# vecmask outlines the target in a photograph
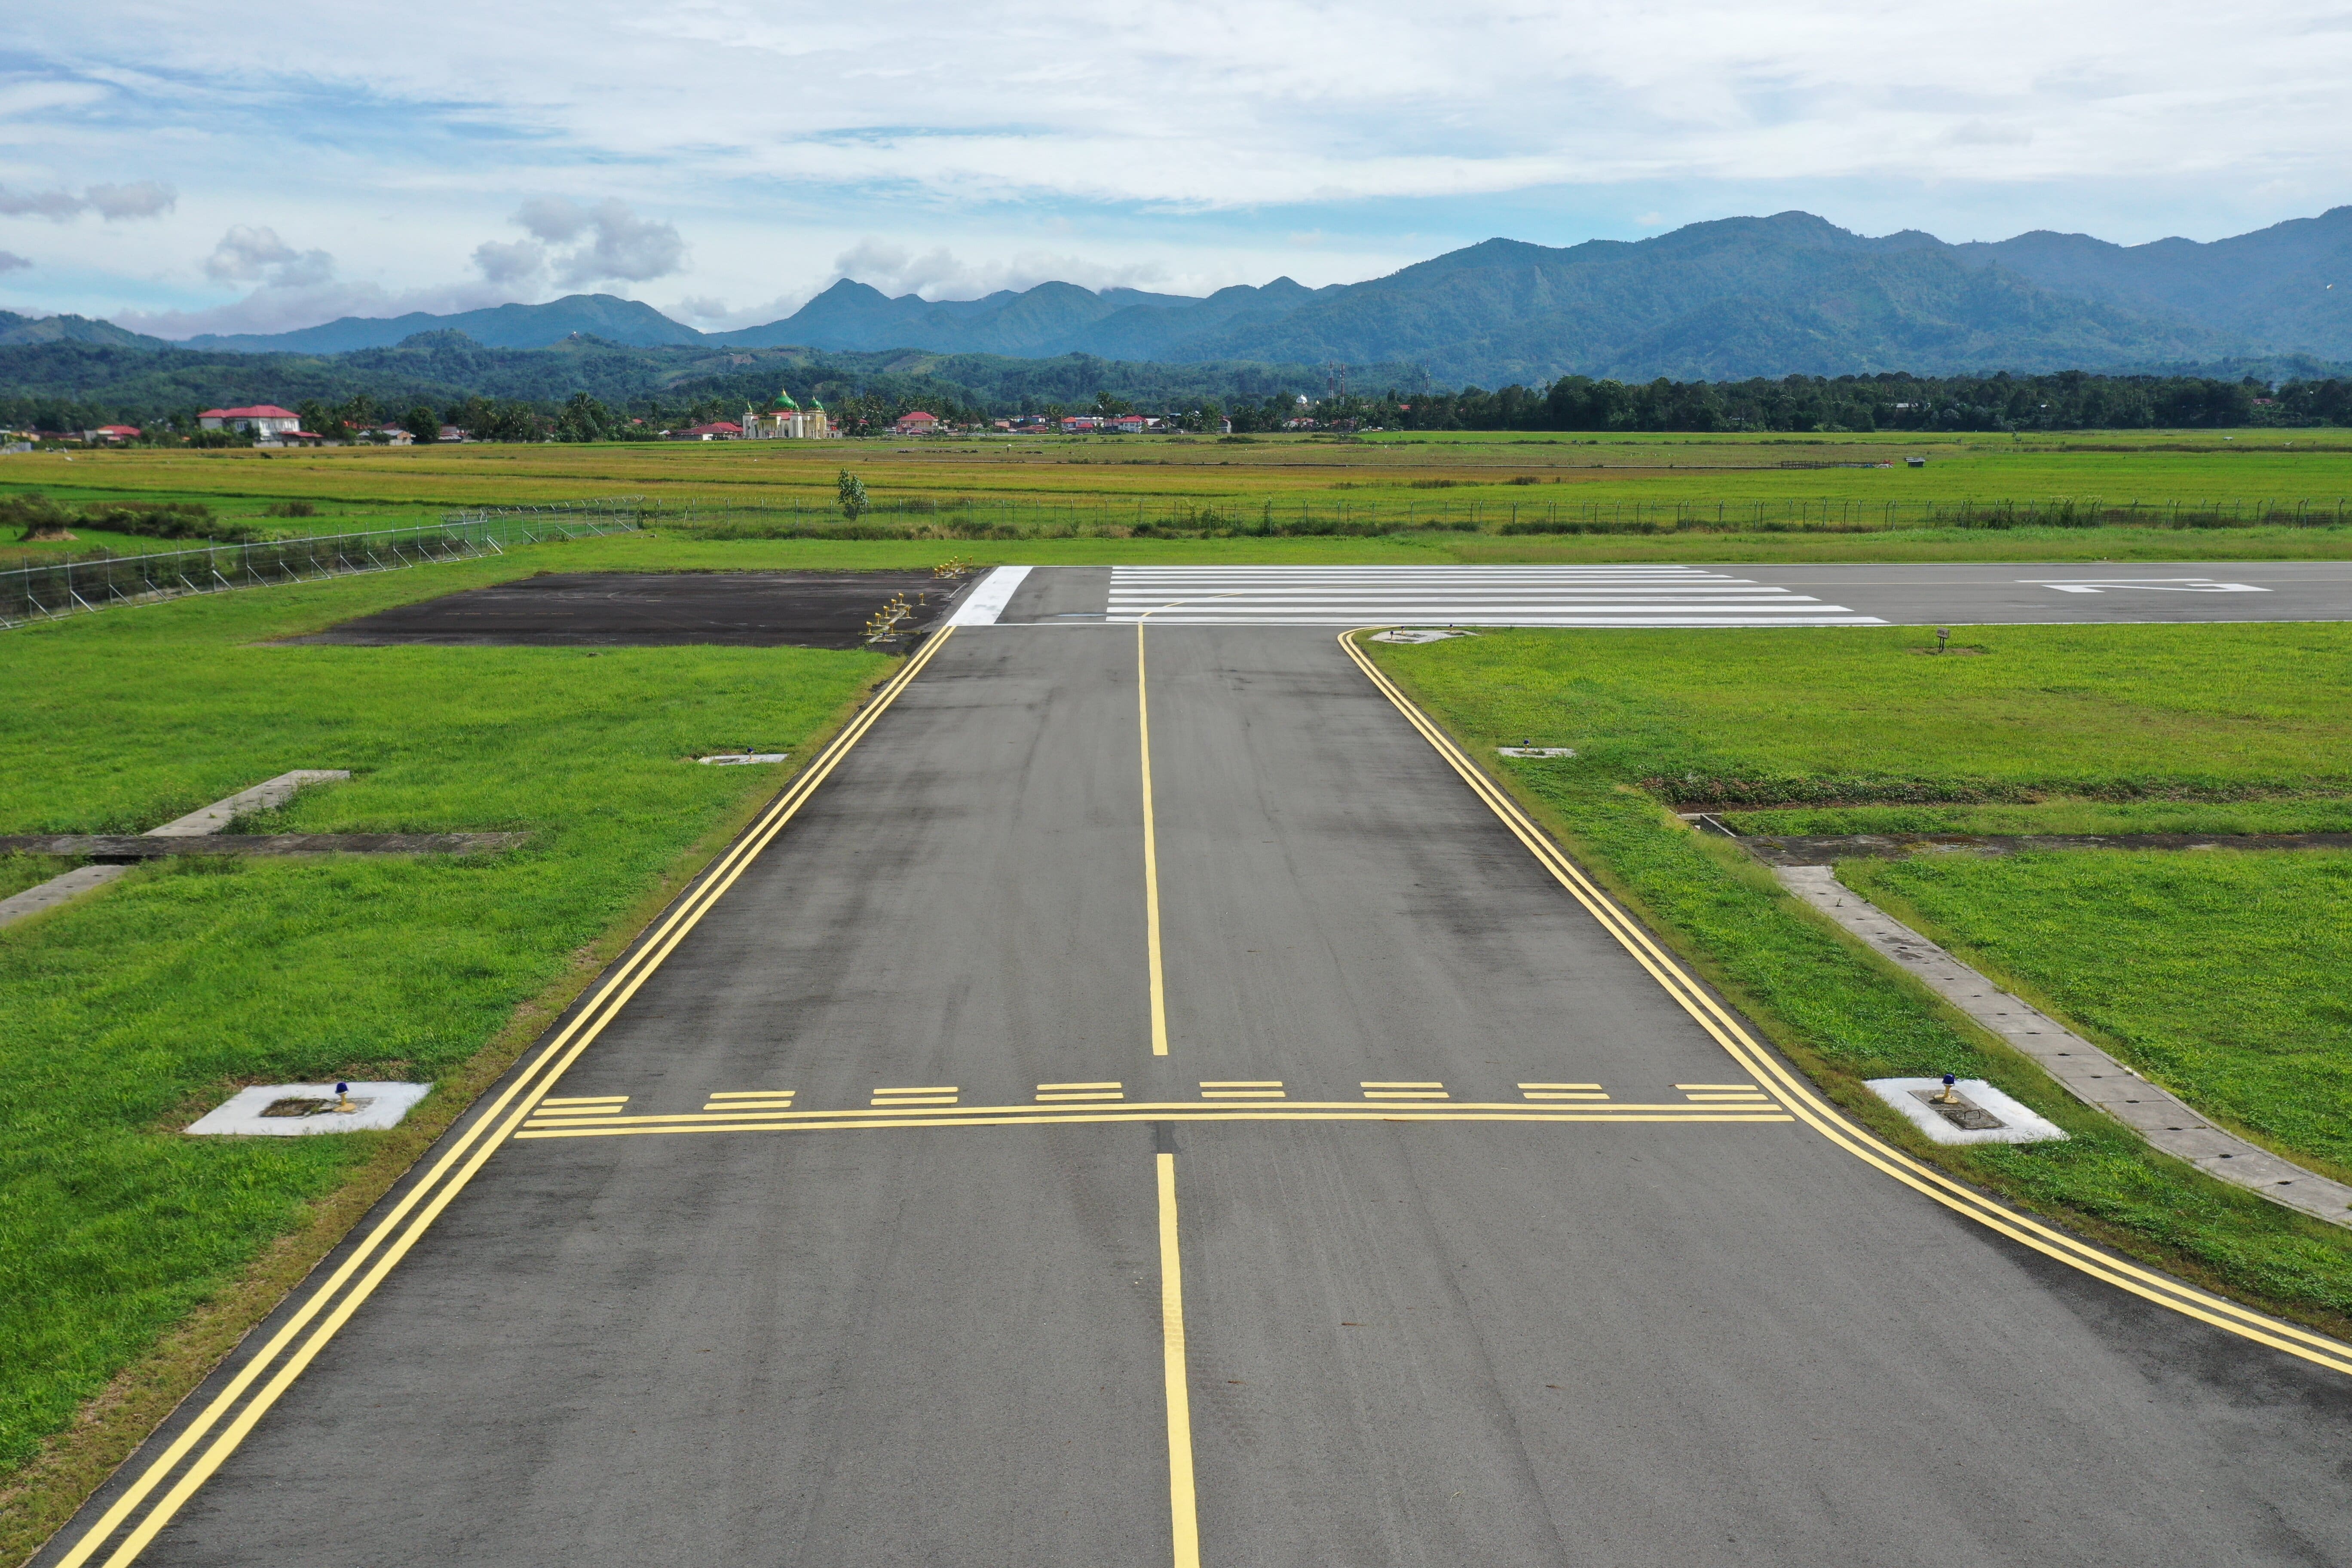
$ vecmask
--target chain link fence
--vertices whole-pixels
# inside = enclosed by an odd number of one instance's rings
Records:
[[[200,594],[272,585],[500,554],[513,545],[638,531],[645,508],[642,497],[592,501],[450,512],[439,523],[407,528],[201,547],[142,555],[66,558],[0,572],[0,629],[38,621]]]

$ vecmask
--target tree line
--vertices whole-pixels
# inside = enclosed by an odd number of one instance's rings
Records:
[[[2275,388],[2251,376],[2235,381],[2189,375],[2105,375],[2072,371],[2038,375],[1923,377],[1896,374],[1829,378],[1803,376],[1723,383],[1654,381],[1636,384],[1570,375],[1535,389],[1518,385],[1327,399],[1313,411],[1319,423],[1384,429],[1675,432],[1975,432],[2287,426],[2352,424],[2352,380],[2293,380]],[[1299,411],[1274,399],[1234,413],[1235,430],[1278,428]]]

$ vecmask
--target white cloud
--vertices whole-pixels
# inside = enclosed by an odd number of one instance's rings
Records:
[[[546,247],[531,239],[509,242],[487,241],[477,247],[472,258],[487,282],[497,285],[527,285],[536,282],[545,271],[547,260]]]
[[[476,250],[476,261],[490,282],[517,279],[551,263],[557,284],[571,288],[604,280],[648,281],[678,272],[685,263],[686,245],[674,225],[638,217],[626,203],[610,198],[589,206],[562,197],[542,197],[525,202],[511,219],[541,242],[487,243]],[[553,251],[545,247],[572,246],[569,251]]]
[[[82,199],[62,189],[41,192],[17,192],[0,185],[0,216],[38,216],[59,222],[67,221],[79,213],[85,205]]]
[[[413,0],[396,30],[353,8],[318,10],[256,51],[247,17],[157,0],[117,0],[101,29],[65,6],[11,15],[10,68],[0,79],[0,220],[51,218],[92,244],[45,258],[41,275],[122,280],[123,296],[209,310],[205,250],[230,222],[306,237],[343,262],[314,287],[450,299],[689,279],[696,298],[798,302],[848,253],[876,286],[943,298],[1061,276],[1092,286],[1133,281],[1194,291],[1297,268],[1310,283],[1365,276],[1492,233],[1561,243],[1699,216],[1805,206],[1869,233],[1915,226],[1966,239],[2048,224],[2126,239],[2229,234],[2343,201],[2341,83],[2352,71],[2342,0],[2248,0],[2220,27],[2208,0],[1989,0],[1969,11],[1864,1],[1463,0],[1441,9],[1389,0],[1196,0],[1181,8],[983,8],[936,0],[849,7],[797,0],[533,0],[499,8]],[[97,237],[78,212],[152,220]],[[115,194],[172,181],[149,212]]]
[[[107,220],[157,217],[174,209],[178,195],[174,186],[160,181],[143,180],[121,184],[100,184],[89,186],[86,194],[87,204]]]
[[[216,282],[257,282],[269,278],[274,268],[304,264],[305,257],[279,237],[273,227],[237,225],[228,228],[204,266],[207,276]],[[313,252],[312,257],[325,258],[323,252]],[[324,258],[331,270],[331,258]],[[316,261],[308,269],[316,270]]]
[[[145,180],[124,184],[91,185],[81,197],[63,189],[19,193],[0,185],[0,216],[34,216],[63,223],[88,210],[94,210],[105,220],[155,216],[171,210],[178,199],[173,187],[160,181]]]

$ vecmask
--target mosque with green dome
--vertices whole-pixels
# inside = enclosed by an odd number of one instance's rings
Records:
[[[741,423],[742,438],[826,438],[832,435],[827,416],[821,403],[813,396],[805,410],[786,391],[781,389],[772,407],[763,414],[747,405]]]

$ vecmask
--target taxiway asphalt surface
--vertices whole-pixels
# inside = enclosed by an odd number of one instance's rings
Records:
[[[1930,1202],[1788,1116],[1544,870],[1322,631],[1181,627],[1149,632],[1149,715],[1168,1054],[1152,1054],[1135,628],[961,627],[572,1066],[521,1136],[505,1142],[137,1559],[160,1565],[771,1563],[846,1568],[1183,1568],[1182,1508],[1196,1510],[1200,1563],[1228,1565],[1862,1565],[2323,1563],[2352,1561],[2352,1494],[2341,1458],[2352,1381],[2105,1286]],[[1173,1338],[1163,1281],[1161,1171],[1172,1166],[1182,1300]],[[1178,1478],[1163,1372],[1179,1352],[1193,1486]],[[38,1560],[53,1564],[141,1472],[137,1459]],[[1588,1110],[1585,1121],[1473,1121],[1476,1106]]]

